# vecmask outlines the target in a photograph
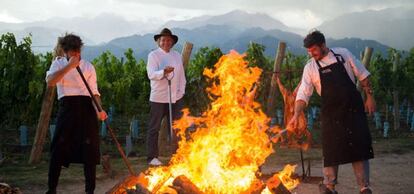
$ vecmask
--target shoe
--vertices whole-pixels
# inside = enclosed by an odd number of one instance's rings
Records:
[[[320,185],[319,183],[319,188],[320,194],[338,194],[338,192],[334,190],[332,190],[326,187],[327,186],[321,183]]]
[[[149,163],[150,166],[161,166],[163,163],[157,158],[153,158]]]
[[[56,194],[57,193],[56,190],[52,190],[50,189],[48,190],[47,190],[45,194]]]
[[[360,190],[360,194],[372,194],[372,190],[368,187],[364,188],[361,192]]]

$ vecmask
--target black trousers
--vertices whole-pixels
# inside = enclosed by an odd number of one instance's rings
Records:
[[[85,191],[88,193],[93,193],[95,188],[95,184],[96,166],[100,161],[99,140],[97,116],[90,97],[86,96],[65,96],[59,100],[59,109],[57,118],[56,129],[51,145],[51,151],[49,165],[48,181],[49,193],[56,193],[56,189],[58,182],[62,166],[69,166],[70,163],[81,163],[84,165],[85,187]]]
[[[149,125],[147,133],[147,161],[151,161],[154,158],[158,157],[159,155],[158,140],[159,132],[161,125],[162,120],[165,115],[169,122],[169,103],[162,103],[150,102],[150,119],[148,125]],[[172,104],[172,113],[173,121],[179,119],[182,115],[181,111],[183,107],[183,99],[181,99]],[[177,139],[175,134],[173,136],[172,142],[176,150],[177,146]],[[168,127],[169,130],[169,124]]]
[[[56,193],[56,189],[57,187],[62,166],[54,157],[51,157],[49,164],[48,180],[48,184],[49,190],[47,193],[51,194]],[[96,164],[90,164],[84,163],[86,164],[83,164],[85,180],[85,192],[89,194],[95,193],[94,192],[95,188],[96,176]]]

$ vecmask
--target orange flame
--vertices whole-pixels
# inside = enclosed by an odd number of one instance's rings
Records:
[[[160,167],[150,168],[146,173],[148,183],[147,187],[151,192],[167,190],[177,176],[184,175],[189,179],[202,191],[206,193],[247,193],[259,181],[256,175],[260,165],[264,163],[266,158],[273,152],[272,144],[266,132],[272,131],[277,132],[280,128],[269,129],[268,124],[270,120],[262,111],[259,103],[254,101],[254,95],[262,70],[257,67],[249,67],[243,56],[232,50],[229,54],[222,56],[212,69],[204,69],[204,75],[213,83],[207,90],[213,101],[209,109],[199,117],[191,117],[187,108],[183,112],[183,117],[174,123],[174,128],[178,129],[178,133],[180,137],[179,148],[167,167]],[[295,188],[298,182],[291,183],[288,179],[293,171],[285,171],[280,179],[289,185],[289,189]],[[196,126],[197,130],[188,136],[186,129],[192,125]]]

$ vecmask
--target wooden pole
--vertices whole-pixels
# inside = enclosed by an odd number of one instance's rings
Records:
[[[369,68],[370,63],[373,51],[373,48],[369,47],[366,47],[364,52],[362,53],[364,53],[362,61],[362,64],[367,68]]]
[[[399,92],[396,85],[395,87],[394,85],[393,94],[393,98],[394,104],[393,108],[394,116],[394,130],[398,130],[400,126],[400,121],[399,104]],[[399,53],[395,53],[394,58],[393,67],[393,71],[395,74],[397,70],[399,65],[400,60],[400,56]]]
[[[161,122],[161,125],[159,135],[159,145],[160,155],[163,156],[167,156],[171,155],[172,150],[170,148],[169,150],[168,139],[168,121],[166,117],[164,117]],[[182,52],[182,58],[184,70],[186,68],[189,62],[191,56],[193,45],[192,43],[188,42],[187,41],[184,45]]]
[[[186,42],[183,48],[182,53],[182,58],[184,69],[188,65],[190,57],[191,57],[192,50],[193,48],[193,44],[189,42]]]
[[[43,97],[42,106],[39,118],[38,124],[36,129],[36,133],[29,160],[29,164],[35,164],[39,162],[41,158],[41,156],[47,133],[50,119],[53,107],[54,100],[56,93],[55,86],[47,86]]]
[[[286,44],[285,42],[279,42],[277,53],[275,58],[274,67],[274,72],[272,75],[271,84],[269,94],[267,101],[267,107],[266,112],[268,116],[273,118],[275,115],[275,99],[277,96],[277,90],[276,73],[279,73],[280,71],[280,67],[282,63],[285,56]]]
[[[373,51],[373,48],[369,47],[366,47],[364,51],[362,52],[361,53],[361,61],[364,66],[368,69],[370,64],[371,59]],[[361,91],[360,84],[361,83],[357,82],[357,89],[358,87],[359,91]]]

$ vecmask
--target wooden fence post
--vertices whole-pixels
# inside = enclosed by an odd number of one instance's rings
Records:
[[[285,42],[279,42],[277,53],[275,58],[273,74],[272,75],[271,84],[269,94],[267,101],[267,105],[266,110],[267,115],[272,118],[275,116],[275,98],[277,97],[277,93],[278,89],[276,79],[276,73],[280,73],[280,67],[283,61],[285,56],[286,44]]]
[[[399,103],[399,92],[397,86],[392,86],[394,87],[393,92],[393,98],[394,106],[393,104],[394,122],[394,130],[398,130],[400,127],[400,115],[399,108],[400,110]],[[400,55],[397,53],[395,53],[394,57],[393,68],[394,69],[392,69],[394,73],[398,70],[400,61]]]
[[[373,51],[373,48],[369,47],[366,47],[364,51],[361,52],[361,61],[362,63],[365,67],[367,70],[369,67]],[[357,81],[357,87],[360,92],[362,92],[359,81]],[[365,100],[365,96],[363,96],[364,98]]]
[[[41,158],[42,152],[49,126],[49,123],[53,107],[53,105],[56,93],[55,86],[47,86],[46,90],[43,97],[42,106],[39,118],[38,124],[36,129],[36,133],[29,160],[30,165],[31,164],[35,164],[39,162]]]

